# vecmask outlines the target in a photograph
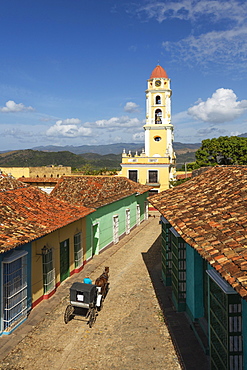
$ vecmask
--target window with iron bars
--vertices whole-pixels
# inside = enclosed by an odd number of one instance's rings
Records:
[[[75,268],[82,266],[83,262],[83,256],[82,239],[82,234],[81,232],[74,235],[74,254]]]
[[[52,248],[51,248],[47,250],[45,254],[42,255],[43,261],[43,278],[44,294],[45,294],[55,289],[55,271],[53,257],[53,252]]]
[[[6,332],[13,330],[19,323],[27,317],[27,256],[24,251],[22,257],[20,253],[16,254],[17,258],[13,259],[13,258],[8,259],[2,262],[3,272],[3,330]]]

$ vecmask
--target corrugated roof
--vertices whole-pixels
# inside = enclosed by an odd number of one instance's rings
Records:
[[[210,263],[233,288],[243,297],[247,300],[247,167],[243,166],[231,166],[229,167],[215,167],[188,181],[183,184],[153,196],[149,198],[150,203],[157,208],[187,243],[197,250],[200,255]]]
[[[59,181],[51,193],[51,195],[59,199],[65,200],[73,204],[82,204],[89,207],[97,208],[111,203],[136,193],[143,193],[149,191],[150,187],[132,181],[124,177],[114,176],[65,176],[59,180]]]
[[[0,254],[6,251],[45,235],[70,223],[76,221],[94,211],[95,210],[81,206],[73,206],[63,201],[52,198],[44,192],[38,189],[21,183],[16,180],[9,186],[9,190],[0,188]]]

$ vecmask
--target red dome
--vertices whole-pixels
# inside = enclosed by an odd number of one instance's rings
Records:
[[[159,65],[157,65],[154,70],[153,70],[151,74],[150,79],[157,78],[168,78],[166,71]]]

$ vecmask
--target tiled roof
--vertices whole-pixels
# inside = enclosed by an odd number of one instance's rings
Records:
[[[224,279],[243,297],[247,300],[247,167],[243,166],[233,166],[229,167],[215,167],[188,181],[183,184],[148,198],[152,205],[159,210],[185,241],[190,245],[219,272]]]
[[[81,218],[94,211],[94,210],[82,206],[78,207],[56,199],[52,198],[47,194],[36,188],[23,184],[22,188],[19,181],[19,188],[18,185],[10,190],[0,191],[0,254],[6,251],[45,235],[68,224]],[[18,183],[16,179],[16,186]]]
[[[18,179],[18,180],[25,183],[57,183],[59,179],[60,178],[52,177],[33,177],[35,178],[27,177],[22,177]]]
[[[17,189],[23,187],[27,187],[29,186],[17,180],[13,177],[10,175],[8,175],[0,174],[0,192],[3,191],[10,189]]]
[[[187,178],[191,178],[192,177],[192,173],[187,173],[179,174],[179,172],[177,172],[176,177],[177,180],[186,179]]]
[[[159,65],[157,65],[154,69],[151,74],[150,79],[155,78],[168,78],[166,71]]]
[[[89,207],[97,208],[111,203],[136,193],[143,193],[149,191],[150,187],[136,183],[124,177],[114,176],[65,176],[59,180],[59,181],[51,193],[51,195],[59,199],[65,200],[73,204],[82,204]]]

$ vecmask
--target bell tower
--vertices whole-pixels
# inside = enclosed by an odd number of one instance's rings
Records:
[[[141,184],[150,186],[153,193],[162,191],[168,189],[171,185],[171,181],[174,181],[176,169],[175,170],[176,157],[173,148],[173,126],[171,123],[171,96],[172,92],[170,86],[170,81],[165,70],[158,64],[152,72],[150,77],[147,82],[146,99],[146,121],[143,127],[145,132],[145,147],[139,155],[137,151],[133,157],[131,150],[126,153],[125,148],[122,155],[121,171],[118,176],[124,176]]]
[[[172,92],[170,88],[170,81],[165,70],[158,64],[152,72],[150,77],[148,80],[148,87],[146,91],[146,124],[144,125],[145,135],[145,153],[149,156],[163,157],[168,154],[172,156],[173,126],[171,123],[171,98]]]

